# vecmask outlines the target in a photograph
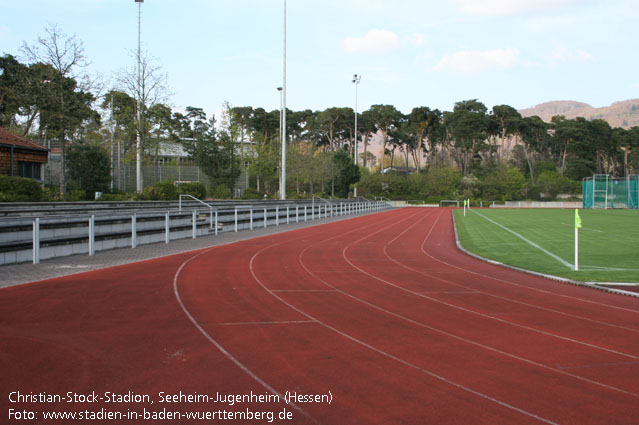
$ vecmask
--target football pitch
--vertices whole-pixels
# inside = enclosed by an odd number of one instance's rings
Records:
[[[462,209],[454,211],[459,239],[464,248],[483,257],[525,269],[586,282],[639,282],[639,210],[579,210],[583,226],[579,231],[579,270],[574,272],[575,254],[575,210],[549,209],[473,209],[466,211],[466,217]]]

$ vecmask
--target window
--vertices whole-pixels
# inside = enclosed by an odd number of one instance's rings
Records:
[[[41,176],[41,163],[30,162],[26,162],[18,161],[18,176],[40,180]]]

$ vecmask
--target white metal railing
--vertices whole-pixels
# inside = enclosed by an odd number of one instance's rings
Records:
[[[208,230],[202,230],[202,216],[198,224],[198,213],[197,209],[186,212],[169,211],[108,213],[67,216],[58,216],[0,219],[0,225],[7,227],[20,227],[24,230],[15,230],[15,236],[8,237],[12,232],[3,233],[0,242],[10,246],[13,242],[20,247],[13,251],[13,261],[4,253],[0,253],[0,264],[30,261],[37,265],[42,258],[47,258],[75,254],[82,250],[90,256],[101,250],[129,246],[134,249],[140,244],[160,242],[168,243],[173,239],[189,237],[195,239],[199,235],[213,233],[218,234],[220,230],[226,231],[253,230],[262,219],[264,229],[270,225],[278,226],[284,223],[281,206],[259,207],[243,205],[217,210],[206,204],[209,209]],[[392,206],[386,202],[350,202],[332,203],[317,196],[326,204],[323,210],[319,205],[318,218],[333,216],[377,211]],[[308,205],[287,205],[285,224],[316,219],[316,207],[313,199],[310,215],[308,211]],[[20,233],[24,234],[26,225],[31,227],[31,235],[30,247],[25,249],[27,241]],[[54,248],[59,246],[55,242],[62,239],[68,239],[60,243],[65,245],[63,252],[57,252]],[[84,221],[87,227],[77,226]],[[46,245],[42,247],[43,235]],[[77,247],[85,243],[84,248]],[[22,252],[19,257],[16,251]]]
[[[180,194],[179,197],[178,211],[182,212],[182,199],[183,197],[190,198],[202,204],[208,208],[209,208],[210,218],[209,222],[210,224],[211,229],[213,225],[213,216],[214,210],[212,206],[201,200],[191,195],[187,194]],[[168,222],[168,218],[167,216],[167,220]]]

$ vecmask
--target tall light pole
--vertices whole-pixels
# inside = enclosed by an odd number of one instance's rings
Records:
[[[144,0],[135,0],[138,5],[138,41],[137,64],[137,124],[136,147],[136,192],[142,192],[143,188],[142,180],[141,159],[141,152],[142,148],[141,143],[141,116],[140,112],[141,106],[141,6]]]
[[[114,138],[115,126],[113,116],[113,93],[111,93],[110,106],[110,127],[111,133],[110,137],[111,151],[111,176],[110,189],[113,193],[115,176],[114,157]],[[118,170],[119,173],[119,167]]]
[[[358,86],[361,80],[362,76],[357,74],[354,74],[352,81],[355,85],[355,113],[354,136],[354,163],[356,167],[358,164],[358,141],[357,130],[358,108]],[[354,189],[354,196],[357,197],[357,184],[355,184]]]
[[[280,104],[279,125],[280,142],[282,145],[284,140],[283,137],[283,87],[277,87],[277,89],[280,94]],[[282,192],[282,173],[280,173],[279,178],[279,188],[281,194]]]
[[[280,200],[286,200],[286,0],[284,0],[284,36],[283,59],[283,75],[282,98],[282,128],[281,135],[282,133],[281,156],[281,171],[280,194]]]

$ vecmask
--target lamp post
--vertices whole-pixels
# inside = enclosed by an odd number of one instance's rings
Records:
[[[283,87],[277,87],[277,89],[280,94],[280,105],[279,124],[279,128],[280,140],[281,146],[284,142],[283,135]],[[282,173],[280,173],[279,178],[279,189],[281,195],[283,189],[282,186]]]
[[[141,117],[140,113],[141,105],[141,30],[141,6],[144,0],[135,0],[138,5],[138,41],[137,64],[137,111],[136,115],[137,121],[136,148],[136,192],[142,192],[143,188],[142,180],[141,159]]]
[[[362,76],[357,74],[354,74],[352,81],[355,85],[355,113],[354,136],[354,163],[356,167],[358,164],[358,139],[357,130],[358,108],[358,86],[361,80]],[[357,184],[355,184],[354,189],[354,196],[357,197]]]
[[[281,172],[280,179],[281,177],[280,190],[280,200],[286,200],[286,0],[284,0],[284,35],[283,58],[283,75],[282,98],[282,128],[281,135],[282,133],[281,154]]]

